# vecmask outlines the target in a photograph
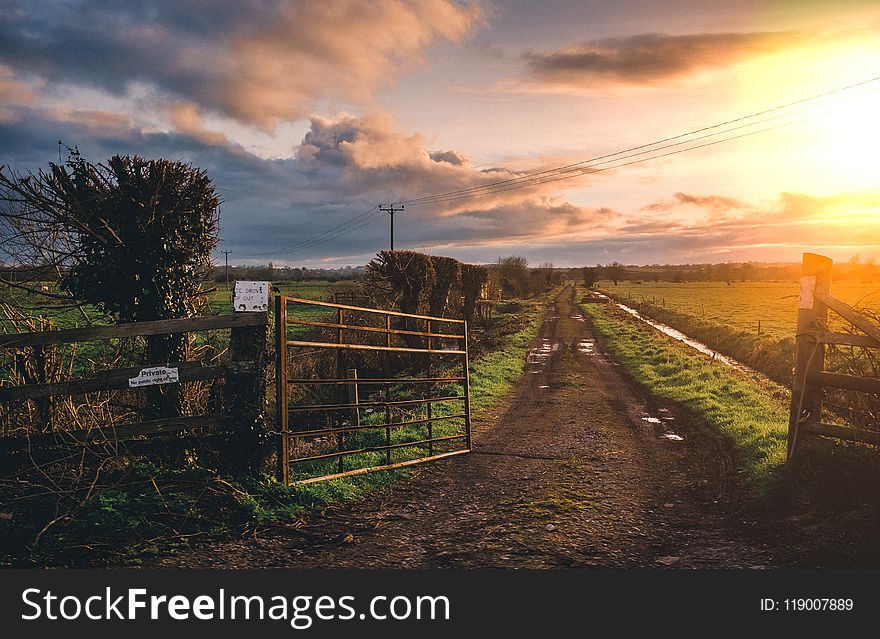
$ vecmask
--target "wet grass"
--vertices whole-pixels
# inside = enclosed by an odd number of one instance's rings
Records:
[[[790,383],[795,350],[795,341],[793,336],[779,339],[765,335],[760,336],[739,329],[735,326],[719,324],[677,311],[646,302],[631,301],[618,295],[615,299],[636,310],[641,314],[667,325],[705,344],[712,349],[731,357],[751,368],[763,373],[779,384],[786,385]]]
[[[739,329],[735,326],[719,324],[648,302],[641,302],[628,299],[612,292],[612,298],[636,310],[643,315],[667,325],[705,344],[712,349],[733,358],[751,368],[761,372],[780,384],[787,385],[790,381],[795,348],[795,342],[793,337],[778,339],[765,335],[758,336]]]
[[[708,282],[676,284],[667,282],[638,284],[623,281],[619,286],[603,286],[601,290],[614,299],[705,344],[711,348],[763,373],[778,383],[785,385],[790,383],[794,358],[798,287],[797,282],[739,282],[728,285],[722,282]],[[875,282],[853,282],[846,281],[833,284],[834,295],[851,304],[869,309],[880,309],[880,286]],[[843,321],[831,313],[829,327],[833,330],[847,330]]]

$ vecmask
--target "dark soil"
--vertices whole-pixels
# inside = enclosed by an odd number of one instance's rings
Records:
[[[358,503],[341,504],[309,515],[294,524],[274,526],[251,537],[196,547],[157,561],[162,566],[253,568],[258,567],[382,568],[395,567],[467,567],[543,568],[588,566],[706,568],[769,567],[780,563],[772,547],[756,542],[755,523],[743,520],[731,449],[722,439],[674,408],[647,401],[600,352],[569,288],[558,298],[529,357],[527,372],[508,404],[475,426],[474,453],[423,466],[411,477]]]

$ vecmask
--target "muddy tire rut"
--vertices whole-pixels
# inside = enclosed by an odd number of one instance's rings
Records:
[[[360,502],[334,506],[310,515],[295,525],[277,526],[252,537],[195,547],[158,561],[158,565],[197,567],[391,568],[482,567],[527,568],[581,567],[585,566],[703,568],[768,567],[776,564],[772,547],[758,542],[751,523],[740,517],[740,496],[729,445],[676,409],[645,398],[603,354],[575,300],[575,289],[566,288],[555,301],[529,354],[526,372],[509,401],[491,415],[474,423],[474,453],[420,467],[411,477]]]

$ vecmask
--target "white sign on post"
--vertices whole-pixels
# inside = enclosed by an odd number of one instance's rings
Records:
[[[800,290],[798,308],[808,310],[814,308],[814,294],[817,280],[816,276],[802,276],[800,282]]]
[[[259,312],[268,310],[268,296],[270,283],[262,281],[236,281],[234,286],[233,303],[233,310],[236,312]]]
[[[174,383],[179,382],[179,370],[175,367],[170,367],[159,366],[140,369],[138,376],[129,379],[129,387],[133,388],[138,387]]]

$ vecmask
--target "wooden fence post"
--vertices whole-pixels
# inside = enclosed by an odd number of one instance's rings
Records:
[[[827,322],[828,308],[816,299],[815,293],[830,294],[831,278],[833,262],[830,258],[806,252],[803,257],[798,308],[796,343],[796,358],[792,386],[792,398],[788,434],[787,458],[791,458],[797,443],[798,425],[804,421],[821,421],[822,399],[822,389],[807,383],[807,372],[812,371],[823,371],[825,356],[824,345],[807,335],[811,331],[824,330]]]
[[[229,352],[230,364],[234,366],[237,362],[253,362],[253,369],[239,370],[229,375],[224,387],[224,401],[233,435],[223,456],[227,466],[237,472],[252,472],[258,470],[263,460],[261,450],[266,417],[266,380],[268,325],[268,315],[263,311],[264,322],[256,326],[236,327],[231,328]]]

